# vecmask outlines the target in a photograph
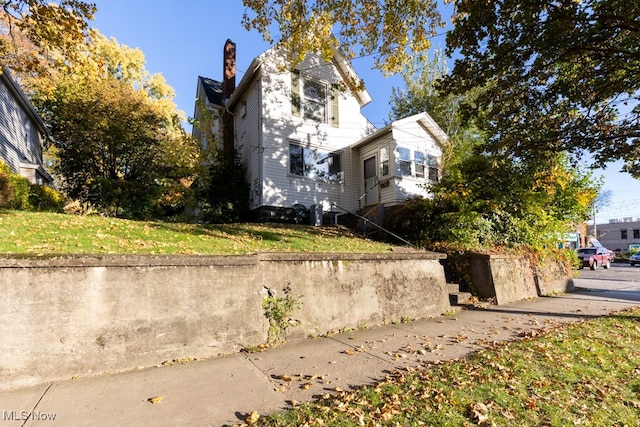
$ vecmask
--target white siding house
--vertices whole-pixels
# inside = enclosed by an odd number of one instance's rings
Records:
[[[364,208],[393,206],[415,195],[428,196],[428,183],[439,179],[440,146],[446,139],[446,135],[426,113],[399,120],[377,131],[360,111],[372,99],[347,60],[339,54],[329,64],[316,55],[310,55],[292,71],[279,49],[273,48],[253,60],[242,79],[226,104],[226,109],[233,114],[235,148],[248,172],[247,180],[250,186],[250,206],[262,220],[279,218],[283,210],[298,205],[320,208],[325,212],[332,210],[359,212]]]
[[[251,192],[250,200],[252,209],[267,207],[285,207],[297,204],[321,206],[328,211],[333,203],[343,204],[348,209],[354,209],[354,195],[350,186],[351,170],[343,167],[351,162],[350,145],[367,135],[373,127],[359,110],[372,99],[364,89],[349,89],[348,80],[352,71],[347,63],[327,63],[312,54],[292,72],[286,65],[283,56],[274,47],[255,59],[230,99],[228,107],[234,114],[235,146],[248,169]]]
[[[43,142],[48,133],[42,120],[7,69],[1,69],[0,77],[0,159],[8,165],[12,171],[23,176],[33,183],[47,184],[52,182],[52,178],[43,167]]]

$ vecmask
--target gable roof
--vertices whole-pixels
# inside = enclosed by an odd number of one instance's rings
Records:
[[[215,105],[220,107],[224,106],[223,97],[223,83],[206,77],[199,76],[198,79],[204,90],[209,104]]]
[[[364,145],[378,138],[387,133],[391,132],[395,129],[401,128],[405,124],[413,122],[419,123],[425,130],[431,134],[439,145],[445,144],[448,139],[446,134],[427,112],[423,112],[393,122],[390,124],[365,137],[352,145],[352,148],[356,148]]]
[[[372,99],[366,89],[357,85],[360,80],[354,69],[346,57],[338,50],[335,50],[332,62],[341,76],[343,80],[358,100],[361,108],[368,104]],[[268,55],[274,53],[278,48],[272,47],[257,57],[253,59],[245,74],[230,99],[228,104],[228,108],[232,109],[235,104],[250,83],[256,76],[260,70],[265,59]]]

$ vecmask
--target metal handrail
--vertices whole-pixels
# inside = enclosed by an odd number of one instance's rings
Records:
[[[358,218],[364,221],[366,225],[368,222],[382,231],[392,236],[410,246],[415,247],[416,246],[405,239],[390,231],[381,226],[367,218],[358,214],[357,214],[339,206],[335,203],[331,203],[331,207],[335,207],[341,210],[346,213],[353,215]]]
[[[361,203],[364,198],[374,189],[379,186],[379,181],[376,176],[376,178],[374,183],[369,189],[365,189],[365,192],[358,198],[358,202],[360,208],[361,207]],[[346,211],[349,213],[352,213],[350,212]]]

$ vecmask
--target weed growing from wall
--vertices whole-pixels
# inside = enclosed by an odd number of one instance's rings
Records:
[[[287,328],[291,325],[293,320],[291,317],[294,311],[298,309],[300,305],[300,296],[294,296],[291,292],[291,286],[289,283],[283,290],[284,296],[279,297],[270,291],[268,296],[263,299],[262,305],[269,323],[268,340],[268,345],[275,345],[283,343],[285,340]]]

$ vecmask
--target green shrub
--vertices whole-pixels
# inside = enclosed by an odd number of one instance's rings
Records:
[[[0,207],[4,207],[9,201],[12,197],[13,192],[12,194],[9,178],[6,174],[0,172]]]
[[[33,210],[38,211],[62,212],[65,202],[65,198],[63,194],[48,186],[32,184],[30,188],[29,198],[29,202]]]
[[[229,223],[246,221],[250,217],[249,200],[249,185],[246,179],[246,168],[242,164],[236,152],[233,158],[226,158],[220,153],[209,169],[208,183],[203,186],[202,190],[202,219],[209,223]]]
[[[0,161],[0,207],[11,209],[26,210],[30,209],[29,200],[29,190],[30,184],[27,179],[12,171],[6,163]]]
[[[60,212],[64,205],[64,197],[61,193],[50,187],[36,184],[31,184],[29,180],[16,173],[12,172],[8,165],[0,160],[0,207],[10,209],[34,211],[51,211]]]

